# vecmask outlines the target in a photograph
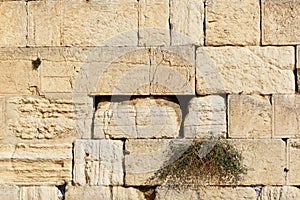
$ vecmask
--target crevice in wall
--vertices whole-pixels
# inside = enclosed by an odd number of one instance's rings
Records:
[[[59,200],[65,200],[66,187],[66,183],[63,185],[56,186],[58,189],[59,190],[58,197]]]
[[[128,139],[122,139],[123,143],[123,157],[122,161],[123,175],[123,186],[125,186],[126,174],[126,169],[125,160],[125,156],[129,154],[130,152],[129,153],[126,149],[126,140]]]
[[[296,45],[294,48],[295,48],[295,67],[293,73],[294,71],[295,81],[295,90],[297,94],[299,92],[298,79],[298,67],[297,69],[298,65],[298,51],[297,53],[298,49]]]
[[[137,0],[137,18],[138,16],[137,25],[137,46],[141,46],[139,45],[140,35],[140,8],[141,10],[140,4],[140,0]]]
[[[94,96],[93,98],[93,113],[92,117],[91,130],[91,138],[94,138],[94,134],[95,120],[95,116],[97,108],[98,102],[96,102],[96,98]]]
[[[206,14],[207,16],[206,8],[207,4],[206,6],[206,1],[204,1],[204,12],[203,27],[203,36],[204,34],[203,41],[203,45],[206,46],[206,16],[207,18]]]
[[[171,11],[172,13],[171,4],[171,0],[169,0],[169,16],[168,20],[169,30],[170,43],[171,47],[173,45],[172,42],[172,32],[173,26],[171,22]]]
[[[180,106],[182,114],[182,120],[180,126],[178,138],[184,138],[184,123],[185,119],[189,112],[188,107],[189,103],[194,96],[191,96],[184,95],[180,96],[177,96],[178,102]]]
[[[142,192],[143,192],[144,196],[146,200],[154,200],[156,197],[156,190],[157,186],[140,186],[135,188],[139,190]]]
[[[263,36],[263,32],[262,17],[262,13],[263,9],[262,0],[259,0],[260,8],[260,43],[261,47],[263,44],[262,40]]]
[[[282,138],[282,142],[283,140],[285,144],[285,160],[286,158],[285,163],[286,165],[284,169],[283,170],[285,174],[285,181],[287,185],[288,182],[288,175],[289,169],[288,170],[289,166],[288,162],[289,164],[288,151],[288,138]]]
[[[28,6],[29,8],[28,1],[25,1],[26,9],[26,16],[27,14],[26,19],[26,24],[27,22],[26,27],[26,37],[25,35],[26,41],[26,47],[29,47],[28,35],[29,33],[28,34],[29,26],[29,16],[28,11],[29,13]]]
[[[229,99],[228,101],[229,97],[228,99],[229,95],[227,93],[225,96],[225,107],[226,111],[225,109],[226,117],[226,125],[227,123],[226,130],[226,138],[229,139]]]

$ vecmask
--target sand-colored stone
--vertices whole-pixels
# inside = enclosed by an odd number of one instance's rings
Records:
[[[170,13],[171,35],[171,45],[181,45],[188,44],[203,45],[204,41],[203,25],[204,17],[204,5],[203,1],[193,0],[184,0],[180,1],[174,0],[170,0]]]
[[[4,139],[3,138],[5,135],[5,98],[0,96],[0,139]]]
[[[212,47],[201,47],[197,49],[196,80],[196,88],[197,94],[232,93],[238,93],[251,94],[255,93],[262,94],[285,93],[295,93],[295,77],[293,72],[295,65],[295,53],[293,47],[220,47],[216,48]]]
[[[139,3],[139,46],[166,46],[170,45],[170,41],[169,20],[169,0],[140,0]]]
[[[260,193],[258,200],[296,200],[300,199],[300,192],[299,188],[290,186],[284,186],[278,187],[270,186],[267,186],[263,187]]]
[[[26,185],[62,185],[71,181],[72,177],[72,143],[50,144],[28,144],[20,143],[16,145],[8,144],[4,144],[0,146],[0,182],[5,184]]]
[[[266,97],[255,95],[229,95],[228,112],[228,120],[229,134],[228,132],[230,138],[271,138],[272,132],[272,106],[270,101],[270,97]]]
[[[129,199],[136,200],[146,200],[143,193],[137,189],[130,187],[126,188],[122,187],[113,187],[112,191],[113,195],[113,196],[112,200],[131,200]]]
[[[96,186],[99,185],[122,185],[123,183],[123,143],[122,141],[104,140],[75,140],[74,159],[73,180],[75,184]]]
[[[300,37],[299,32],[300,30],[298,25],[300,22],[300,14],[299,16],[300,8],[300,2],[296,0],[291,1],[289,0],[263,0],[262,3],[262,43],[265,45],[281,45],[300,44]]]
[[[112,99],[106,99],[99,103],[95,116],[94,127],[94,137],[97,138],[165,138],[174,138],[178,136],[181,123],[181,112],[180,105],[164,99],[146,98],[137,98],[129,101],[129,97],[123,101],[118,102],[116,97],[112,97]]]
[[[52,187],[46,186],[31,186],[27,187],[21,187],[20,190],[20,200],[33,200],[37,199],[42,200],[59,200],[63,198],[58,198],[60,197],[58,196],[63,197],[59,195],[59,191],[60,192],[57,187],[53,186]]]
[[[222,137],[226,137],[227,128],[226,121],[226,102],[225,104],[226,99],[224,97],[216,95],[200,97],[195,97],[190,100],[188,107],[188,112],[185,118],[184,123],[184,137],[192,139],[195,138],[208,138],[212,137],[217,138]]]
[[[237,0],[209,0],[205,2],[206,6],[206,16],[205,20],[206,34],[206,45],[258,45],[260,41],[260,5],[259,0],[247,0],[243,1]]]
[[[0,185],[0,199],[3,200],[18,200],[19,196],[19,188],[15,186],[9,185]]]
[[[26,15],[27,17],[26,6],[26,2],[22,1],[2,1],[0,4],[0,25],[1,23],[0,30],[0,47],[22,47],[26,46],[27,26],[27,20]]]
[[[290,139],[292,140],[288,140],[288,180],[288,184],[291,185],[299,185],[300,183],[300,164],[299,160],[300,152],[300,140],[294,139]]]
[[[275,94],[277,95],[273,95],[273,101],[272,99],[274,110],[274,132],[273,137],[278,138],[288,138],[299,137],[300,135],[299,131],[300,131],[299,123],[300,109],[300,96],[298,95],[285,95]]]
[[[101,200],[99,199],[107,200],[111,199],[111,195],[110,188],[105,186],[67,186],[66,190],[65,199],[66,200],[76,200],[80,199],[93,200]]]

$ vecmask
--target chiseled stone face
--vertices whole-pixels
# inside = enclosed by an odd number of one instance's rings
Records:
[[[265,45],[281,45],[300,44],[300,37],[299,32],[300,30],[298,25],[300,22],[300,18],[299,14],[300,10],[300,2],[296,0],[292,1],[288,0],[263,0],[262,3],[262,43]]]
[[[290,139],[292,140],[288,140],[288,160],[289,164],[288,169],[289,169],[288,176],[288,184],[291,185],[299,185],[300,181],[300,165],[299,161],[300,151],[300,140],[298,139]]]
[[[33,199],[48,200],[52,200],[61,199],[58,197],[62,197],[62,194],[58,193],[60,192],[57,187],[53,186],[30,186],[28,187],[21,187],[20,190],[20,199]]]
[[[19,199],[19,188],[17,186],[7,185],[1,185],[0,188],[0,199],[10,200],[14,200]]]
[[[107,186],[67,186],[66,188],[65,199],[68,200],[76,200],[81,199],[96,200],[103,199],[103,200],[107,199],[111,199],[111,195],[110,188]]]
[[[238,0],[208,0],[204,3],[206,4],[206,19],[205,23],[206,27],[206,45],[259,45],[260,37],[260,7],[259,0],[246,0],[242,1]]]
[[[294,93],[295,91],[295,77],[293,71],[295,67],[295,53],[293,47],[217,47],[201,47],[197,49],[196,72],[196,86],[197,94],[205,94],[236,93],[253,94]]]
[[[131,199],[138,200],[145,200],[144,194],[139,190],[132,187],[113,187],[112,192],[113,196],[112,200],[127,200]]]
[[[300,199],[300,192],[299,188],[291,186],[266,186],[264,187],[263,187],[260,193],[258,200],[296,200]]]

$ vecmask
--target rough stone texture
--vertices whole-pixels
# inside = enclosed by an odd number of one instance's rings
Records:
[[[19,188],[15,186],[4,185],[0,185],[0,199],[3,200],[17,200],[19,196]]]
[[[113,196],[112,200],[142,200],[146,200],[143,193],[140,191],[134,188],[128,187],[130,188],[118,187],[113,187]]]
[[[162,46],[166,46],[170,44],[169,21],[169,0],[140,0],[139,3],[139,46],[153,46],[157,45]]]
[[[111,199],[111,194],[110,189],[109,187],[97,186],[67,186],[66,191],[65,200],[77,200],[81,199],[92,200],[97,200],[101,199],[106,200]]]
[[[260,40],[260,5],[259,0],[247,0],[243,1],[237,0],[209,0],[205,2],[206,6],[206,45],[258,45]]]
[[[229,134],[228,132],[230,138],[271,138],[272,132],[272,106],[270,101],[270,97],[265,97],[254,95],[230,95],[229,97],[228,110],[229,114],[228,115],[229,120],[228,124],[229,128]]]
[[[60,192],[57,187],[53,186],[54,187],[44,186],[32,186],[30,187],[21,187],[20,192],[20,200],[59,200],[59,192]]]
[[[8,144],[2,144],[0,147],[0,182],[5,184],[28,185],[62,185],[71,181],[72,177],[72,144],[63,143],[57,144],[28,144],[20,143],[16,145]]]
[[[274,115],[274,133],[273,137],[278,138],[284,138],[299,137],[300,135],[299,131],[300,131],[299,123],[300,111],[300,96],[298,95],[283,95],[275,94],[277,95],[273,95],[273,99]]]
[[[5,135],[5,98],[0,96],[0,139],[4,139],[3,138]]]
[[[228,93],[239,93],[250,94],[257,93],[261,94],[282,93],[295,93],[295,78],[293,72],[295,64],[295,53],[293,47],[220,47],[216,48],[210,47],[197,48],[196,80],[196,88],[197,94]]]
[[[112,138],[174,138],[178,136],[181,123],[181,112],[180,105],[164,99],[144,98],[137,98],[129,101],[129,97],[123,101],[118,102],[116,97],[111,99],[105,100],[99,103],[95,116],[94,127],[94,138],[106,138],[104,137]]]
[[[1,23],[0,30],[0,47],[10,47],[15,46],[22,47],[26,46],[27,25],[27,21],[26,16],[27,16],[26,7],[26,2],[20,1],[5,1],[0,3],[0,25]]]
[[[89,185],[93,186],[98,185],[119,185],[123,184],[123,143],[122,141],[104,140],[75,140],[74,159],[73,180],[75,184],[84,185]]]
[[[171,44],[173,45],[194,44],[199,45],[203,45],[204,41],[203,25],[204,17],[204,4],[202,1],[194,0],[182,0],[184,1],[170,0],[170,13],[171,35]]]
[[[266,186],[264,187],[263,187],[259,197],[258,200],[296,200],[300,199],[300,192],[299,188],[295,187],[287,186],[278,187]]]
[[[195,97],[190,100],[188,107],[188,112],[185,118],[184,123],[184,138],[205,138],[216,137],[214,138],[222,137],[226,137],[227,128],[226,121],[226,107],[225,98],[221,96],[214,95],[210,96],[200,97]]]
[[[288,140],[288,164],[289,162],[288,170],[289,168],[288,177],[288,184],[291,185],[299,185],[300,183],[300,164],[299,160],[300,152],[300,140],[292,139],[290,140]]]
[[[61,37],[60,32],[61,26],[60,28],[61,22],[61,1],[34,1],[32,2],[28,2],[28,46],[60,46],[60,41]]]
[[[117,0],[119,1],[108,2],[98,1],[82,2],[66,1],[62,2],[62,30],[61,34],[62,38],[62,45],[67,46],[95,46],[112,45],[129,46],[127,45],[136,46],[137,44],[138,14],[138,6],[136,1],[132,0]],[[124,36],[120,33],[126,34]]]
[[[279,45],[300,44],[300,35],[298,34],[300,30],[298,26],[296,25],[300,23],[300,14],[299,16],[300,8],[300,2],[295,0],[292,1],[288,0],[263,0],[262,3],[262,43],[265,45]]]
[[[195,190],[174,190],[163,187],[160,187],[157,191],[156,197],[155,200],[174,200],[172,199],[181,200],[185,200],[204,199],[211,200],[209,199],[218,200],[237,200],[235,199],[244,200],[256,200],[256,193],[254,189],[249,187],[237,187],[233,188],[229,187],[200,187]]]

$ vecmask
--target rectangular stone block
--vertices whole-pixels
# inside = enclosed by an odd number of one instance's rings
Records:
[[[229,95],[228,111],[229,129],[229,138],[271,138],[272,134],[272,106],[270,101],[270,97],[266,97],[255,95]]]
[[[196,0],[189,1],[191,0],[176,1],[178,0],[170,0],[170,7],[171,41],[171,45],[178,45],[193,44],[202,46],[204,42],[204,33],[203,29],[204,13],[204,2]]]
[[[191,99],[188,105],[188,112],[184,120],[184,137],[192,139],[195,138],[209,138],[214,137],[212,138],[226,137],[227,130],[226,113],[226,100],[224,97],[216,95],[210,95],[212,96],[199,97],[195,97]]]
[[[139,46],[166,46],[170,45],[170,41],[169,20],[169,0],[140,0],[139,3]]]
[[[0,199],[7,200],[18,200],[19,196],[19,188],[17,186],[7,185],[0,185]]]
[[[298,13],[300,12],[300,1],[280,0],[263,0],[262,3],[262,43],[265,45],[279,45],[300,44],[300,37],[299,33],[300,29],[298,25],[300,22],[300,18]]]
[[[168,100],[156,98],[136,98],[131,100],[127,99],[118,102],[115,96],[110,99],[104,100],[99,103],[95,116],[94,127],[94,137],[97,138],[174,138],[178,136],[181,123],[181,112],[180,105]]]
[[[274,132],[273,137],[278,138],[288,138],[299,137],[300,132],[299,134],[300,129],[299,127],[300,105],[300,96],[298,95],[285,95],[275,94],[277,95],[273,95],[273,99],[274,115]]]
[[[232,93],[255,94],[291,93],[295,93],[295,77],[293,72],[295,64],[295,53],[293,47],[220,47],[216,48],[212,47],[203,47],[197,49],[196,72],[196,90],[198,95],[209,94]]]
[[[263,187],[258,198],[258,200],[296,200],[300,199],[300,192],[299,188],[290,186],[275,187],[273,186],[266,186],[264,187]]]
[[[57,200],[62,198],[62,194],[60,192],[57,187],[53,186],[30,186],[28,187],[21,187],[20,190],[20,195],[19,199],[22,200],[31,200],[35,199],[44,200]]]
[[[2,1],[0,5],[0,25],[1,23],[0,32],[0,47],[22,47],[26,46],[27,40],[26,35],[27,37],[27,19],[26,2],[20,1]]]
[[[205,2],[206,6],[206,16],[205,20],[206,34],[206,45],[258,45],[260,41],[260,4],[259,0],[247,0],[243,1],[235,0],[210,0]]]
[[[96,186],[99,185],[122,185],[124,173],[123,168],[123,142],[115,140],[75,140],[74,159],[74,163],[73,180],[75,184]]]
[[[62,16],[61,1],[33,1],[28,3],[28,46],[60,46],[61,42],[61,22]]]
[[[110,188],[105,186],[67,186],[65,196],[65,200],[74,200],[83,199],[94,200],[105,199],[109,199],[113,198],[111,196]]]
[[[139,190],[132,187],[113,187],[112,192],[113,196],[112,200],[127,200],[131,199],[138,200],[144,200],[146,199],[143,193]]]
[[[72,176],[72,144],[68,143],[54,144],[30,144],[18,143],[17,145],[9,144],[4,144],[0,146],[0,182],[5,184],[24,185],[62,185],[65,183],[70,183]]]
[[[291,139],[289,140],[288,141],[288,181],[288,185],[299,185],[300,183],[300,164],[299,160],[300,152],[300,140],[298,139]]]
[[[62,28],[61,32],[62,42],[61,40],[63,46],[102,46],[106,45],[111,46],[136,46],[138,42],[137,38],[138,20],[138,6],[136,1],[132,0],[117,0],[119,1],[107,2],[99,1],[81,2],[65,1],[61,2],[62,10]]]

